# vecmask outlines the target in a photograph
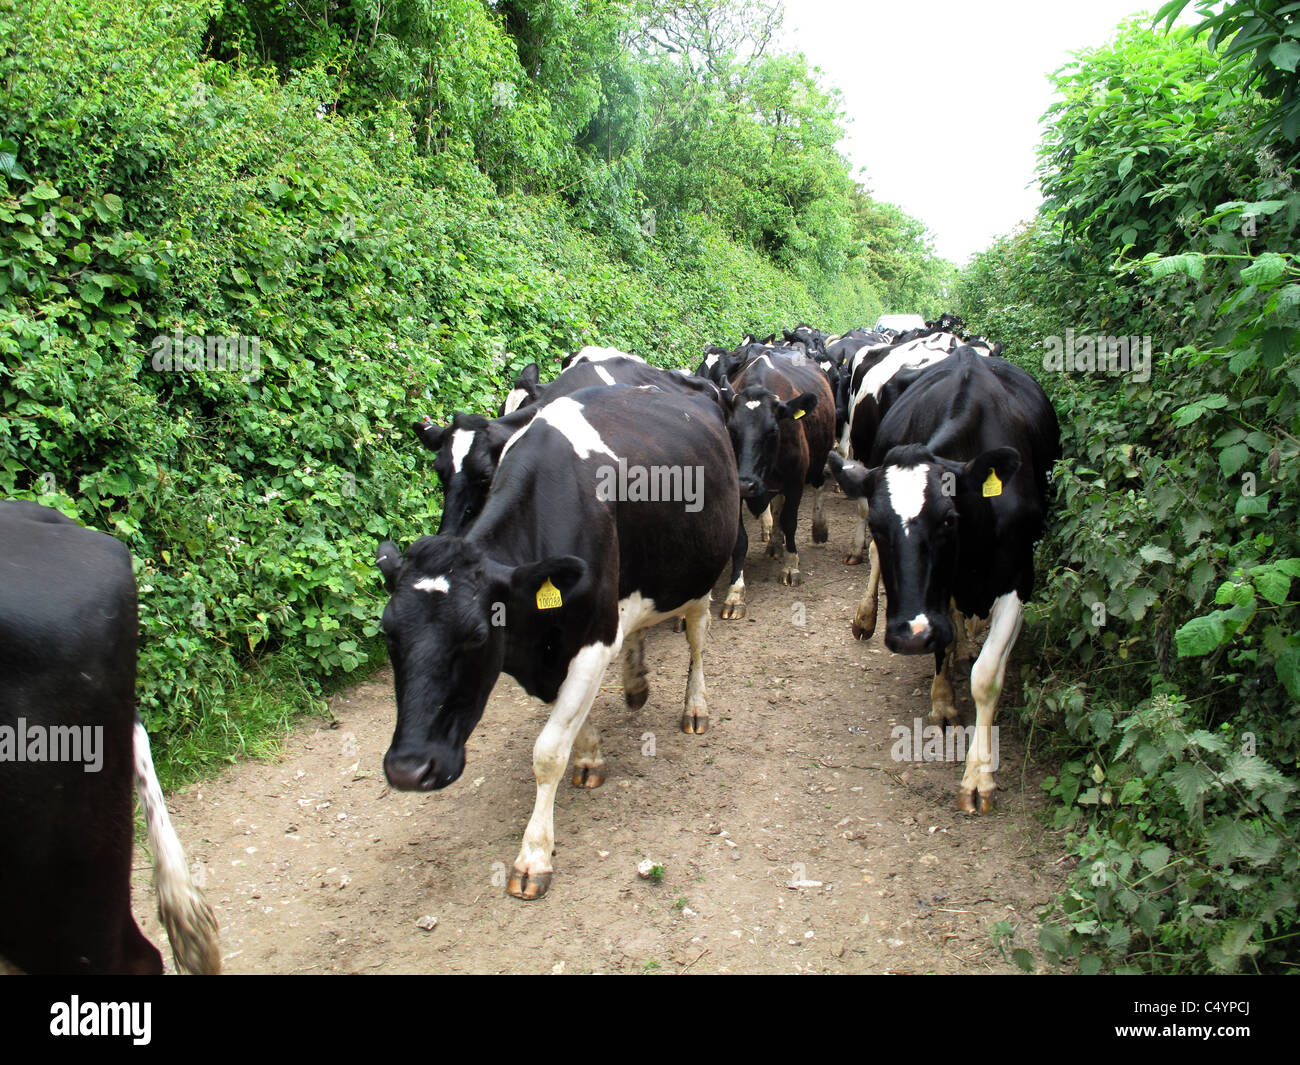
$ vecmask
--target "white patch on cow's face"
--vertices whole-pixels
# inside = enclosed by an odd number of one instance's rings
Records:
[[[606,385],[612,386],[615,384],[615,380],[611,374],[601,366],[595,366],[594,371]]]
[[[450,589],[449,581],[445,575],[441,575],[431,578],[425,577],[416,582],[413,586],[415,590],[432,593],[433,592],[448,593]]]
[[[930,623],[928,617],[923,613],[918,615],[909,622],[910,629],[913,635],[918,635],[926,631],[930,628]]]
[[[522,389],[513,389],[507,396],[503,408],[503,414],[509,414],[517,410],[524,401],[528,397],[528,393]]]
[[[452,435],[451,448],[452,464],[454,473],[459,474],[466,456],[473,442],[474,431],[454,430]]]
[[[757,408],[761,405],[761,401],[753,400],[745,402],[746,408],[752,410]]]
[[[927,464],[908,468],[893,466],[886,468],[886,488],[891,508],[901,521],[905,535],[908,535],[908,523],[919,516],[924,506],[929,470]]]
[[[585,460],[593,453],[602,453],[617,461],[617,456],[603,441],[599,434],[585,418],[581,404],[568,397],[560,397],[543,407],[532,423],[545,422],[557,429],[569,441],[578,457]]]

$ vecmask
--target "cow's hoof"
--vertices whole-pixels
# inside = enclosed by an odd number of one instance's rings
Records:
[[[843,563],[847,565],[859,565],[862,561],[862,554],[851,553],[843,556]]]
[[[994,799],[992,791],[986,794],[978,792],[974,789],[961,789],[959,793],[958,806],[960,811],[968,815],[985,814],[991,813],[994,808]]]
[[[793,587],[800,585],[802,581],[802,575],[800,571],[796,570],[789,570],[782,573],[782,584]]]
[[[681,722],[682,731],[688,734],[703,735],[708,731],[709,719],[706,711],[693,711],[687,710],[683,715]]]
[[[746,608],[745,603],[728,603],[724,604],[720,615],[723,620],[739,620],[745,618]]]
[[[625,702],[628,707],[634,709],[638,709],[645,705],[648,698],[648,685],[637,691],[633,691],[625,690]]]
[[[506,887],[509,895],[529,902],[543,897],[549,888],[553,874],[551,872],[527,873],[513,870]]]
[[[869,640],[874,634],[874,625],[870,627],[866,627],[859,625],[855,620],[851,625],[851,630],[853,635],[856,640],[863,641]]]
[[[593,789],[599,787],[604,783],[603,766],[595,766],[585,767],[575,766],[572,778],[572,785],[579,788]]]
[[[767,543],[766,556],[780,559],[784,554],[784,549],[781,540],[777,538],[774,538]]]
[[[672,629],[673,633],[684,633],[686,626],[686,622],[684,616],[680,616],[675,618]]]
[[[828,528],[826,524],[822,524],[814,523],[811,532],[811,538],[814,543],[825,543],[828,539]]]

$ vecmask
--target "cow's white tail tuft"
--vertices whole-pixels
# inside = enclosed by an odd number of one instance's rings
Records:
[[[191,876],[183,849],[171,823],[153,765],[148,734],[137,718],[134,734],[134,763],[136,787],[145,816],[150,849],[153,855],[159,916],[167,931],[178,970],[198,974],[218,974],[221,969],[217,922],[210,906]]]

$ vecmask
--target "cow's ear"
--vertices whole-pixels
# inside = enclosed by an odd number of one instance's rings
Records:
[[[533,362],[525,366],[515,380],[515,386],[526,390],[532,393],[538,386],[540,382],[540,370],[537,363]]]
[[[380,544],[377,552],[376,563],[382,574],[386,588],[390,594],[395,590],[396,576],[402,562],[402,552],[392,541],[385,541]]]
[[[880,469],[869,469],[859,463],[843,459],[838,453],[831,452],[828,457],[829,467],[848,498],[869,498],[874,492]]]
[[[986,497],[994,497],[1002,494],[1005,485],[1015,474],[1021,466],[1021,456],[1015,448],[1001,447],[986,452],[966,463],[962,473],[962,479],[966,487]]]
[[[818,399],[817,394],[812,392],[807,392],[791,400],[780,403],[777,409],[778,420],[786,418],[799,419],[816,408]]]
[[[412,424],[412,430],[425,447],[436,453],[441,449],[450,426],[442,427],[436,425],[427,417],[421,421]]]
[[[776,335],[775,333],[771,333],[761,342],[765,345],[771,345],[774,343]]]
[[[589,568],[584,560],[575,556],[556,556],[539,562],[515,567],[510,575],[511,594],[517,609],[522,609],[524,616],[580,605],[587,597],[588,577]]]

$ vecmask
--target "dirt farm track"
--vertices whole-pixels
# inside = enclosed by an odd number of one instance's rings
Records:
[[[933,658],[892,656],[880,641],[854,642],[848,627],[867,569],[842,564],[856,513],[842,495],[830,495],[830,543],[812,545],[805,514],[799,524],[802,587],[784,588],[753,527],[747,567],[749,617],[736,623],[718,620],[725,582],[715,590],[706,669],[712,727],[702,738],[678,731],[688,657],[685,637],[659,625],[646,639],[651,698],[639,711],[625,707],[614,668],[591,713],[600,730],[608,780],[594,791],[562,785],[556,804],[555,876],[548,896],[530,904],[506,896],[503,885],[533,804],[531,750],[547,711],[503,675],[470,742],[465,774],[446,790],[421,796],[388,789],[381,762],[395,721],[391,673],[385,670],[333,698],[334,721],[310,720],[286,739],[279,764],[245,762],[168,800],[179,833],[219,918],[226,971],[233,973],[1014,973],[992,942],[991,928],[1003,919],[1018,927],[1017,945],[1033,947],[1035,914],[1062,877],[1061,850],[1035,819],[1045,767],[1025,764],[1024,736],[1001,714],[998,809],[977,820],[956,811],[957,764],[892,761],[890,728],[926,714]],[[143,851],[136,851],[135,909],[146,936],[163,946]],[[955,686],[966,723],[973,719],[966,666]],[[663,866],[662,880],[640,879],[636,865],[646,857]],[[1013,658],[1003,710],[1020,685]],[[801,602],[805,625],[792,623]]]

